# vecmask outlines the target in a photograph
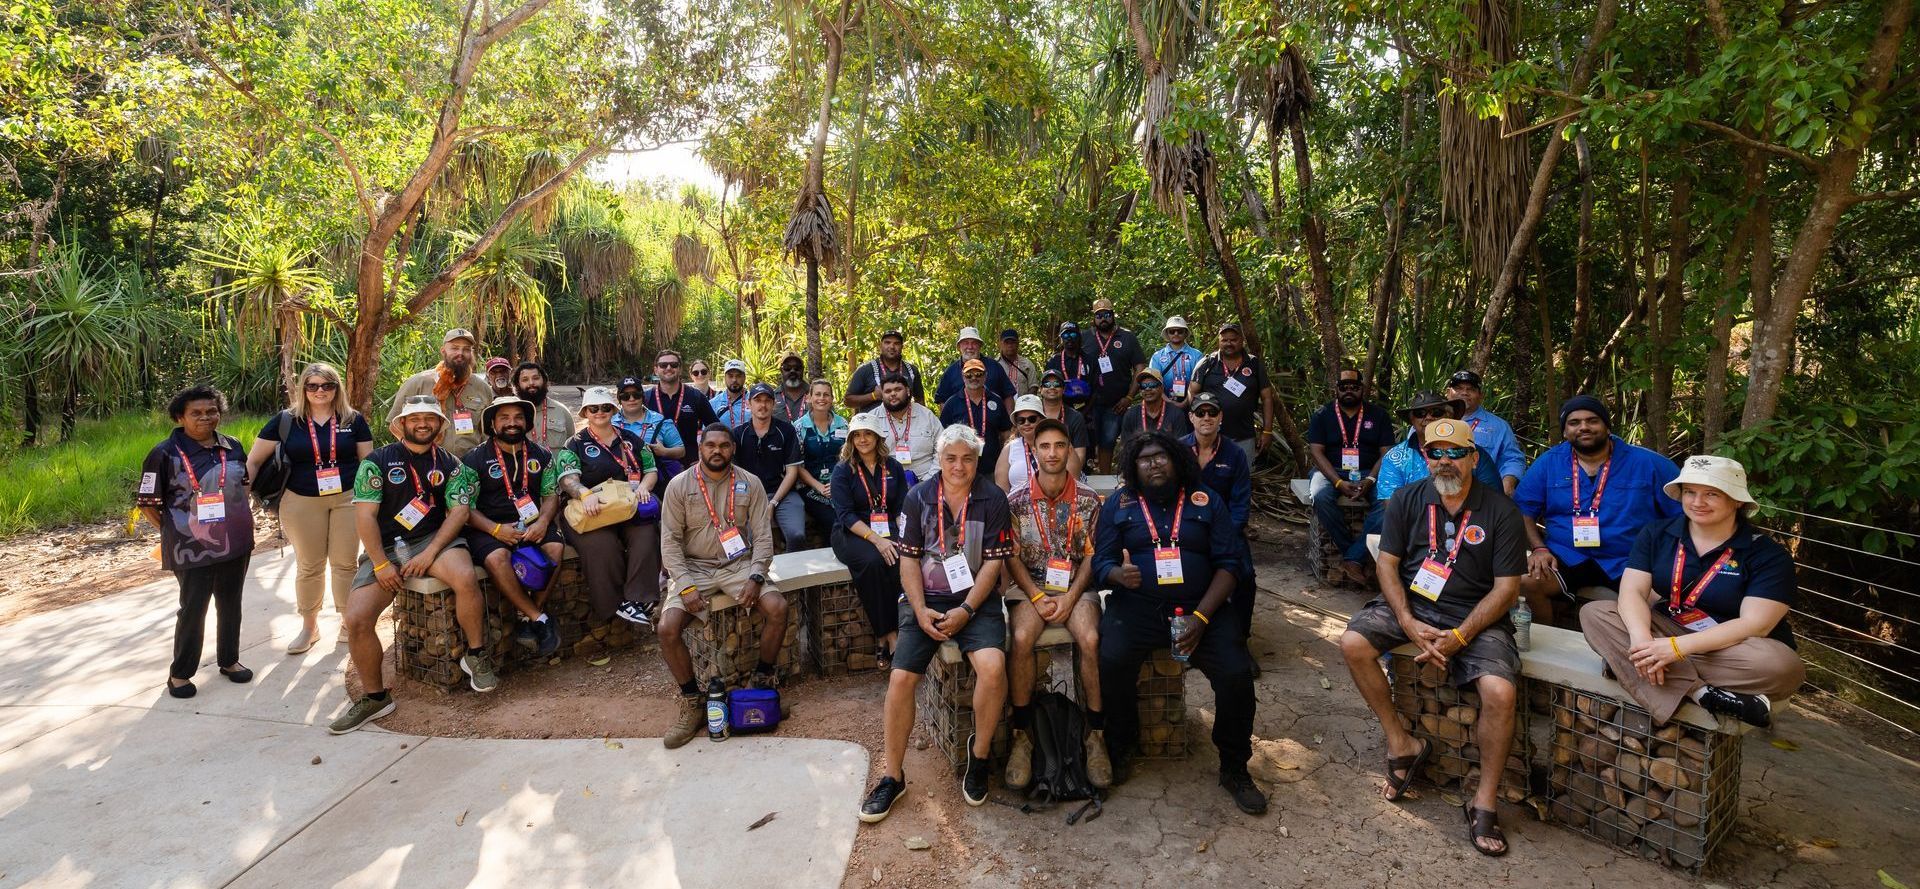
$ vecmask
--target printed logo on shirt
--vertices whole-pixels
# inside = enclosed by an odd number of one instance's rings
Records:
[[[1466,543],[1470,545],[1477,545],[1483,542],[1486,538],[1486,534],[1483,528],[1477,525],[1468,525],[1465,530],[1463,535]]]
[[[396,466],[389,469],[388,476],[388,481],[396,485],[404,483],[407,478],[405,468],[400,466]]]
[[[138,490],[139,494],[154,494],[157,490],[157,473],[151,472],[143,472],[141,483]]]
[[[747,486],[744,480],[740,480],[735,482],[735,489],[737,493],[745,493],[747,490]]]
[[[490,462],[488,468],[488,474],[490,478],[498,480],[503,478],[503,470],[501,466],[498,462]]]
[[[445,479],[445,474],[437,468],[429,471],[427,476],[427,480],[430,486],[439,487]]]
[[[1370,429],[1374,427],[1373,421],[1363,421],[1362,428],[1366,429]]]
[[[1247,367],[1242,367],[1240,370],[1240,375],[1245,376],[1251,376],[1251,367],[1249,366]]]
[[[584,452],[587,458],[592,459],[600,457],[602,452],[598,446],[589,444],[585,447]]]
[[[536,459],[529,459],[526,463],[527,472],[536,473],[540,471],[541,467],[540,461]]]
[[[1190,502],[1197,507],[1206,507],[1210,501],[1210,497],[1204,491],[1193,491],[1190,497]]]

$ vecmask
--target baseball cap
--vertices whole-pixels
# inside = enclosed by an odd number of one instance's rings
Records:
[[[723,374],[736,371],[747,374],[748,368],[745,362],[739,359],[730,359],[723,366]]]
[[[1425,445],[1448,444],[1460,447],[1471,448],[1475,446],[1472,428],[1463,421],[1451,419],[1434,420],[1428,425],[1422,437]]]
[[[614,389],[616,392],[634,389],[644,391],[645,387],[643,381],[637,377],[632,376],[628,376],[620,379]]]
[[[880,339],[883,340],[890,338],[899,339],[904,341],[904,334],[899,328],[890,328],[881,334]]]
[[[1471,370],[1461,370],[1454,373],[1448,380],[1448,386],[1463,385],[1469,385],[1479,390],[1482,386],[1482,379],[1481,375]]]
[[[1178,329],[1183,330],[1189,329],[1189,325],[1184,317],[1176,315],[1168,318],[1163,326],[1163,331]]]
[[[1751,504],[1756,502],[1748,491],[1747,476],[1742,464],[1729,458],[1707,455],[1688,456],[1683,463],[1679,475],[1663,487],[1663,491],[1671,498],[1679,500],[1682,484],[1696,484],[1715,488],[1740,503]]]
[[[1187,409],[1190,414],[1202,406],[1211,407],[1224,413],[1224,406],[1218,395],[1210,390],[1196,394],[1191,397],[1187,405]]]
[[[981,359],[973,358],[968,360],[962,365],[963,373],[967,371],[978,370],[984,373],[987,368]]]
[[[1243,332],[1241,325],[1236,322],[1229,321],[1221,324],[1217,329],[1217,333],[1222,333],[1230,331],[1235,332]]]
[[[484,366],[489,373],[496,367],[511,370],[512,366],[510,362],[503,357],[495,357],[487,359]]]
[[[1050,378],[1064,380],[1065,376],[1063,372],[1056,367],[1050,367],[1043,370],[1040,377],[1041,381]]]
[[[956,339],[956,345],[960,342],[970,339],[981,342],[984,342],[977,328],[968,326],[961,329]]]
[[[1027,394],[1018,396],[1015,400],[1012,415],[1017,417],[1020,413],[1027,412],[1039,413],[1044,415],[1043,402],[1037,395]]]
[[[796,361],[800,361],[804,364],[803,360],[797,352],[790,350],[786,350],[780,357],[778,364],[784,366],[789,360]]]
[[[443,344],[459,339],[466,339],[469,343],[477,346],[478,342],[474,334],[469,329],[456,327],[448,330],[443,338]]]
[[[1133,376],[1136,381],[1142,378],[1150,377],[1157,382],[1164,382],[1163,376],[1160,371],[1150,366],[1145,366]]]
[[[748,390],[748,400],[759,397],[764,396],[771,398],[776,395],[776,389],[768,383],[757,383]]]
[[[1017,340],[1019,337],[1019,332],[1013,328],[1007,328],[1002,331],[999,338],[1001,341],[1012,340]]]
[[[1114,307],[1110,299],[1102,298],[1095,301],[1092,306],[1092,311],[1096,313],[1102,311],[1113,311]]]
[[[1069,334],[1078,335],[1079,331],[1077,323],[1070,321],[1065,321],[1060,324],[1058,331],[1060,336],[1065,336]]]

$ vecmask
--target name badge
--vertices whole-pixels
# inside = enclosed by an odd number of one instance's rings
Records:
[[[904,441],[894,443],[893,454],[895,460],[903,464],[910,462],[911,456],[911,451],[910,444]]]
[[[721,531],[719,537],[725,559],[731,560],[738,557],[746,551],[747,547],[738,528],[732,526]]]
[[[432,509],[431,505],[420,498],[416,497],[406,504],[395,516],[395,521],[406,530],[412,530],[421,522]]]
[[[196,495],[195,497],[196,513],[197,520],[203,524],[223,522],[225,517],[225,504],[223,495],[218,493]]]
[[[457,410],[452,414],[454,432],[458,434],[471,434],[475,432],[475,425],[472,412],[465,410]]]
[[[643,478],[642,474],[629,471],[627,477],[631,488],[635,493],[639,492]]]
[[[342,492],[343,488],[341,473],[338,468],[325,468],[316,470],[316,486],[318,494],[323,496]]]
[[[1341,448],[1340,466],[1341,472],[1356,472],[1360,470],[1360,456],[1358,447]]]
[[[515,501],[516,510],[521,521],[530,523],[537,519],[540,511],[538,506],[530,495],[522,494]]]
[[[1185,397],[1187,389],[1186,381],[1182,380],[1173,382],[1169,388],[1172,397],[1177,398]]]
[[[1601,545],[1599,520],[1597,516],[1574,516],[1572,520],[1572,537],[1574,546],[1582,548],[1597,547]]]
[[[1675,620],[1691,631],[1697,632],[1710,629],[1718,625],[1718,621],[1697,608],[1686,608],[1672,615]]]
[[[1065,558],[1051,558],[1046,562],[1045,581],[1046,590],[1057,592],[1067,592],[1070,583],[1071,571],[1071,563]]]
[[[1235,378],[1229,377],[1224,381],[1223,385],[1226,390],[1236,397],[1244,395],[1246,391],[1246,385]]]
[[[1175,585],[1183,583],[1183,568],[1179,549],[1175,547],[1156,547],[1154,551],[1155,570],[1158,584],[1163,585]]]
[[[1113,366],[1111,358],[1106,355],[1100,355],[1097,361],[1097,365],[1100,372],[1105,373],[1109,373],[1113,372]]]
[[[966,554],[962,552],[945,558],[942,563],[948,582],[950,592],[957,595],[963,595],[969,592],[974,585],[974,576],[968,562]]]
[[[1452,569],[1444,563],[1428,558],[1423,563],[1411,585],[1412,590],[1431,601],[1437,601],[1441,594],[1449,578]]]
[[[870,514],[868,524],[875,534],[882,537],[890,537],[890,522],[887,513],[877,511]]]

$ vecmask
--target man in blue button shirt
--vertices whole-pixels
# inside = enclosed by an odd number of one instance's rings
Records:
[[[1204,357],[1203,353],[1189,344],[1189,328],[1186,320],[1178,315],[1168,318],[1163,327],[1163,335],[1166,345],[1157,350],[1149,359],[1148,366],[1159,372],[1166,386],[1168,399],[1184,408],[1188,407],[1193,371]]]
[[[1471,426],[1476,443],[1485,453],[1482,462],[1491,456],[1491,465],[1498,473],[1504,492],[1511,497],[1527,467],[1527,459],[1508,423],[1483,407],[1482,377],[1472,370],[1461,370],[1452,375],[1446,388],[1446,397],[1463,402],[1466,411],[1460,416]]]
[[[1680,473],[1674,462],[1654,451],[1632,445],[1611,434],[1609,409],[1597,397],[1581,394],[1569,399],[1559,410],[1564,442],[1543,454],[1523,476],[1512,498],[1530,520],[1526,525],[1531,551],[1522,589],[1537,622],[1551,622],[1553,596],[1560,592],[1572,598],[1581,588],[1598,587],[1616,590],[1637,536],[1646,524],[1681,516],[1681,505],[1661,490]],[[1535,522],[1545,526],[1544,537]]]

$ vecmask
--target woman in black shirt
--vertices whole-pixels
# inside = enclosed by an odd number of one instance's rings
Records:
[[[563,484],[564,493],[581,501],[589,516],[601,509],[592,488],[612,479],[625,479],[635,487],[641,511],[628,521],[583,532],[576,531],[562,512],[562,525],[567,541],[576,550],[597,621],[616,616],[650,629],[659,597],[660,555],[658,509],[653,489],[657,481],[656,465],[650,449],[637,435],[612,423],[617,407],[611,390],[602,386],[586,389],[579,412],[585,422],[566,447],[580,466],[576,484]]]
[[[1785,618],[1798,593],[1794,563],[1786,549],[1747,521],[1744,512],[1753,505],[1742,465],[1725,457],[1697,456],[1686,459],[1680,475],[1664,487],[1667,494],[1683,503],[1683,517],[1647,525],[1638,537],[1624,573],[1618,602],[1595,602],[1580,611],[1582,628],[1590,646],[1606,660],[1615,679],[1660,723],[1666,723],[1683,703],[1692,699],[1709,711],[1761,726],[1770,724],[1770,698],[1793,693],[1806,674]]]
[[[847,566],[876,638],[881,669],[888,669],[897,633],[900,598],[903,592],[897,564],[900,519],[908,486],[903,467],[884,451],[883,422],[876,414],[858,413],[852,419],[839,462],[832,471],[829,488],[836,517],[830,541],[836,557]]]
[[[318,637],[318,619],[330,575],[335,613],[343,614],[356,570],[359,549],[350,494],[360,462],[373,450],[372,433],[364,417],[350,406],[339,370],[326,363],[311,363],[302,373],[291,394],[291,405],[268,421],[257,436],[246,458],[248,477],[253,478],[278,449],[284,453],[291,471],[277,508],[282,530],[291,541],[297,565],[295,599],[304,626],[288,646],[288,655],[300,655],[312,648]],[[339,639],[344,643],[347,633],[343,622]]]

